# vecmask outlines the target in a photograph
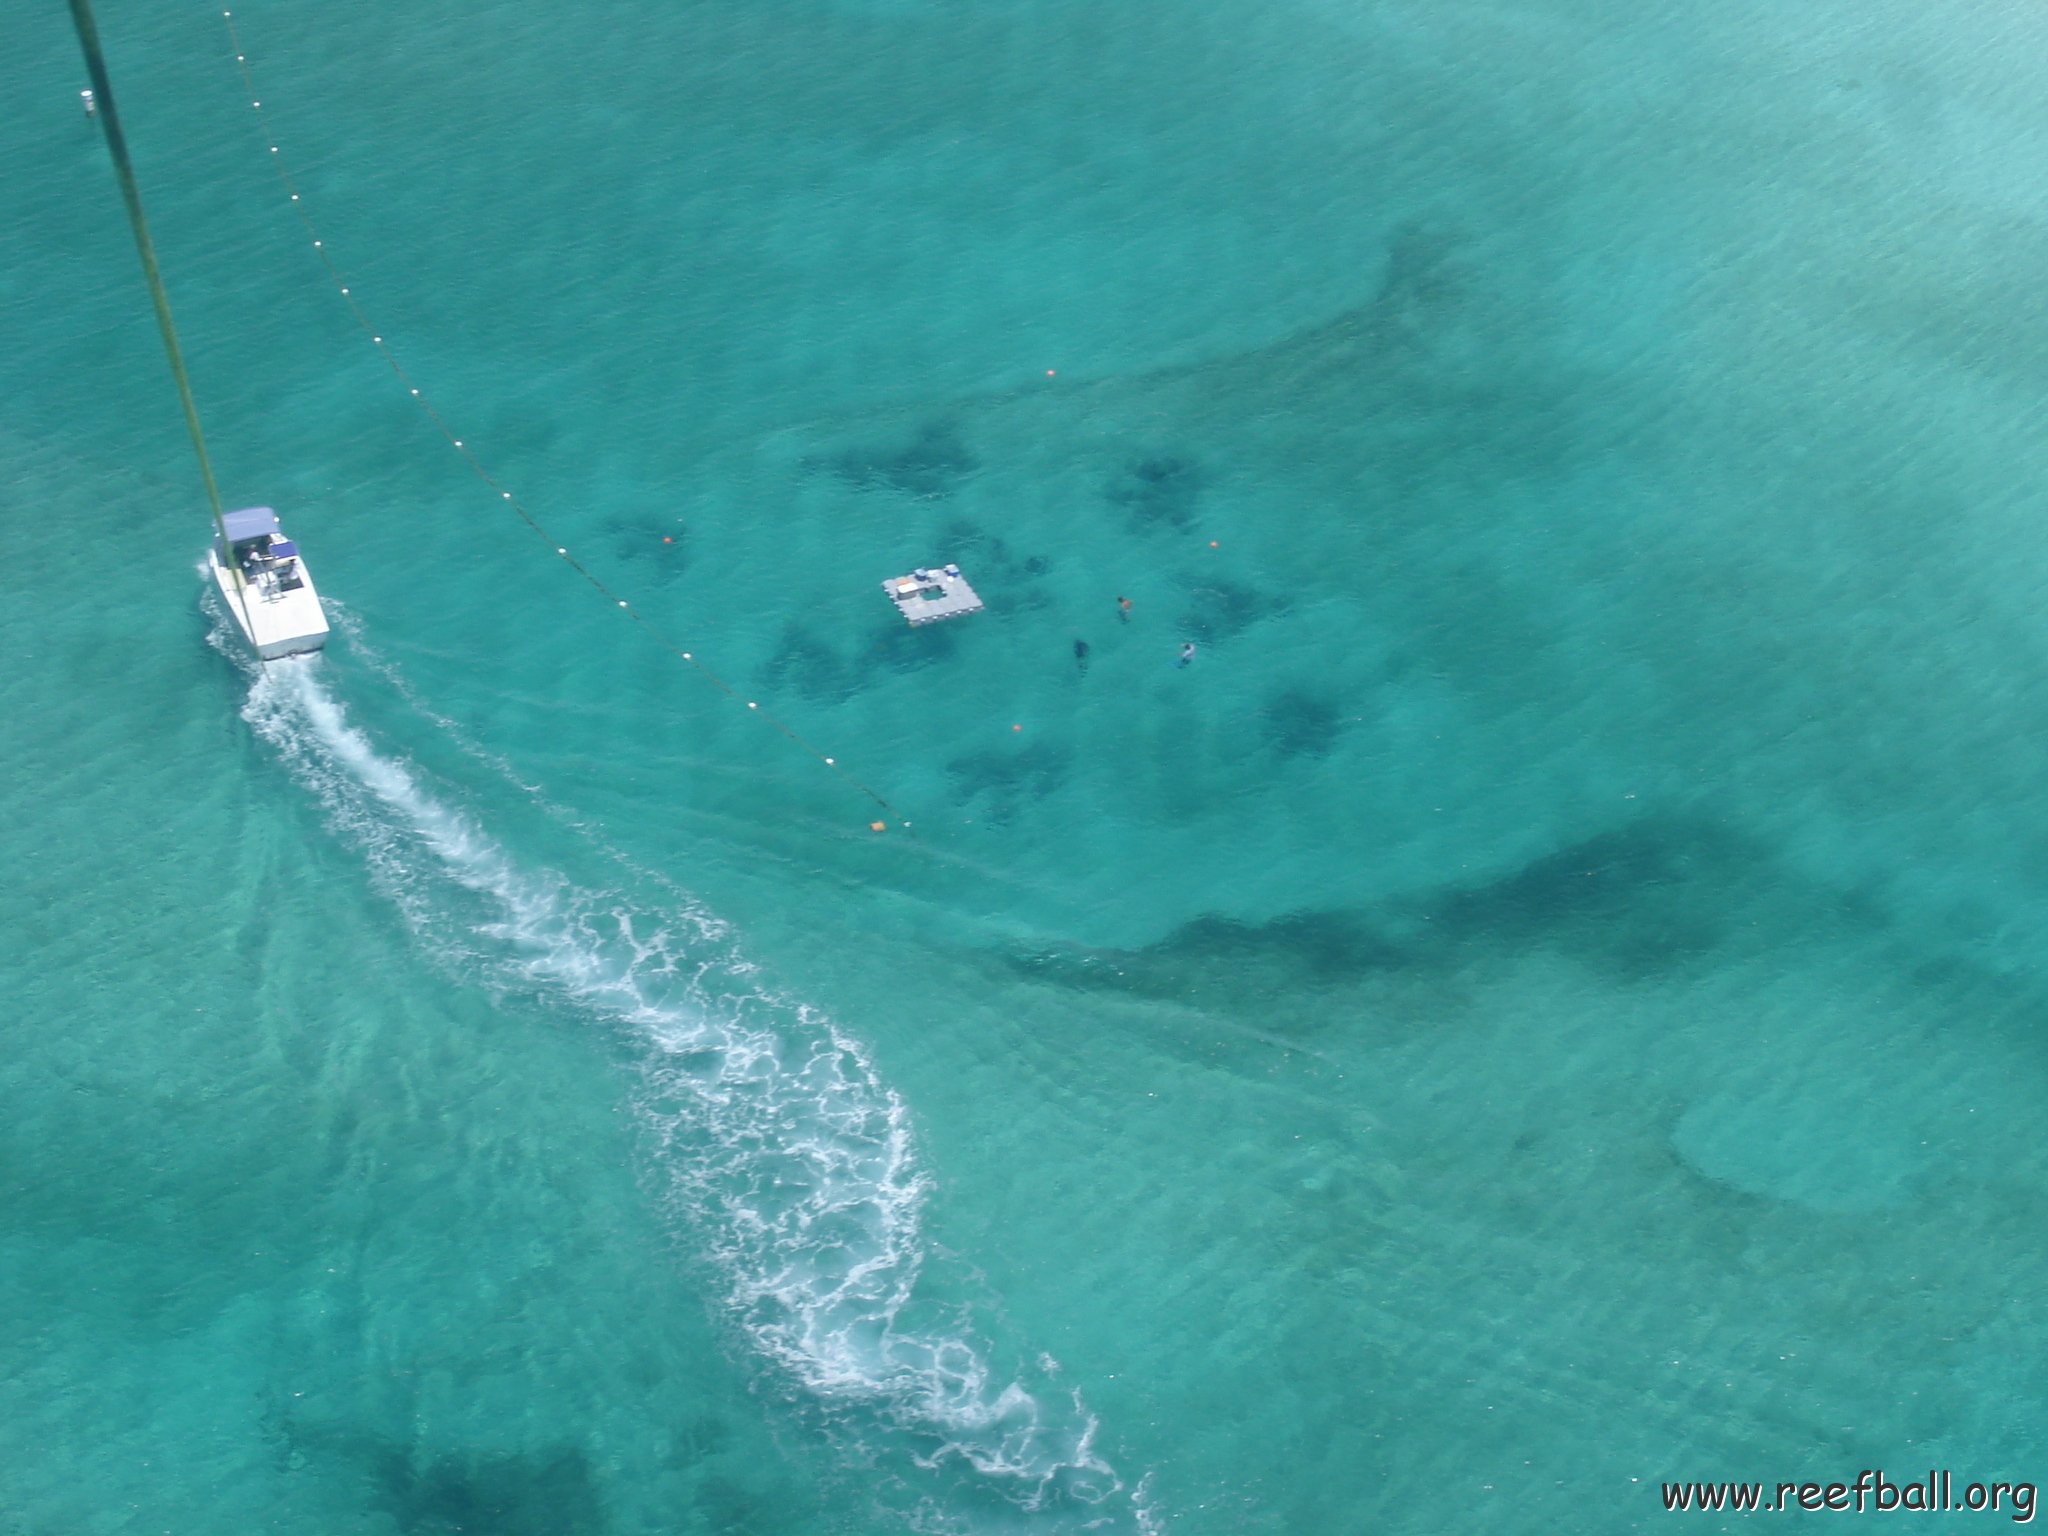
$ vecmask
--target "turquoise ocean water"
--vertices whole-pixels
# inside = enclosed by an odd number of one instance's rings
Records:
[[[876,837],[867,801],[659,648],[552,559],[430,429],[345,314],[279,192],[216,9],[105,0],[99,18],[225,496],[281,510],[339,624],[323,658],[254,672],[197,599],[205,510],[62,8],[10,3],[0,66],[0,588],[0,1532],[418,1533],[1599,1532],[1665,1528],[1660,1478],[2036,1477],[2044,1470],[2048,864],[2048,525],[2043,524],[2048,18],[2023,4],[929,0],[339,6],[257,0],[235,14],[271,127],[355,296],[460,435],[606,583],[915,823]],[[946,558],[968,567],[990,611],[932,632],[895,623],[878,580]]]

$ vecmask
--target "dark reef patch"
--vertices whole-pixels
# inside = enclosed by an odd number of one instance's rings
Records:
[[[1187,459],[1169,455],[1151,455],[1134,460],[1112,479],[1105,493],[1110,501],[1124,508],[1135,526],[1141,529],[1164,527],[1183,531],[1192,525],[1204,480],[1198,465]]]
[[[939,540],[945,551],[944,558],[967,566],[971,563],[970,579],[1009,578],[1042,573],[1047,567],[1041,556],[1020,561],[1003,537],[985,529],[970,519],[954,517],[940,529]],[[1038,571],[1027,571],[1025,567],[1037,564]]]
[[[807,699],[825,703],[842,702],[865,685],[863,675],[814,631],[793,623],[786,626],[780,645],[764,667],[762,675],[765,687],[772,691],[793,690]]]
[[[1484,886],[1450,891],[1432,902],[1426,913],[1439,944],[1553,944],[1612,970],[1633,974],[1667,968],[1713,948],[1723,936],[1727,903],[1705,888],[1721,884],[1749,861],[1729,840],[1704,824],[1682,820],[1644,822],[1598,835],[1539,858]]]
[[[1741,892],[1754,881],[1759,853],[1711,824],[1674,817],[1612,830],[1538,857],[1498,879],[1476,886],[1455,886],[1367,909],[1311,909],[1251,923],[1212,914],[1192,920],[1152,945],[1126,950],[1059,946],[1007,956],[1010,967],[1036,979],[1085,990],[1122,992],[1243,1014],[1276,1029],[1288,1023],[1274,1013],[1274,1000],[1394,975],[1452,974],[1479,955],[1548,948],[1608,974],[1634,978],[1683,966],[1730,940]],[[1306,1028],[1338,1014],[1318,1008],[1300,1012]]]
[[[479,1455],[444,1458],[422,1465],[394,1447],[382,1445],[367,1454],[373,1502],[408,1536],[435,1536],[463,1532],[488,1532],[495,1536],[600,1536],[607,1526],[588,1460],[578,1450],[562,1449],[541,1456]]]
[[[1397,969],[1414,959],[1409,950],[1383,936],[1361,914],[1339,910],[1292,913],[1253,925],[1208,914],[1185,924],[1154,949],[1177,962],[1199,957],[1206,964],[1230,970],[1283,956],[1292,974],[1322,985],[1351,981],[1370,973]]]
[[[1215,577],[1190,590],[1187,608],[1179,619],[1179,631],[1183,636],[1207,643],[1229,639],[1259,620],[1286,612],[1292,605],[1287,598]]]
[[[850,448],[822,461],[822,466],[858,490],[888,490],[913,499],[926,500],[948,497],[963,480],[979,468],[979,460],[967,449],[951,422],[934,421],[925,423],[908,445]],[[807,461],[815,468],[820,461]]]
[[[1052,562],[1043,555],[1019,556],[1004,538],[965,518],[952,518],[941,528],[937,537],[938,558],[961,564],[989,613],[998,616],[1022,613],[1046,606],[1050,599],[1036,584],[1051,571]]]
[[[683,574],[691,561],[689,529],[675,518],[642,513],[609,516],[600,525],[600,530],[606,537],[610,554],[618,560],[652,572],[658,581],[669,582]]]
[[[1424,221],[1408,221],[1391,231],[1387,246],[1387,267],[1373,303],[1380,311],[1398,311],[1409,319],[1421,312],[1449,307],[1460,297],[1463,285],[1454,259],[1460,240],[1450,228]]]
[[[978,820],[1002,826],[1035,802],[1054,792],[1067,776],[1070,754],[1065,748],[1038,741],[1024,746],[964,754],[946,764],[959,801],[973,809]]]
[[[1260,708],[1259,717],[1267,743],[1284,758],[1327,757],[1341,735],[1347,722],[1337,703],[1325,696],[1294,687],[1274,696]]]
[[[696,1483],[691,1501],[697,1520],[683,1524],[684,1530],[699,1530],[719,1536],[768,1536],[788,1530],[802,1518],[801,1512],[766,1500],[731,1477],[707,1476]]]
[[[1296,993],[1305,985],[1327,987],[1356,982],[1376,972],[1399,970],[1415,958],[1409,949],[1379,932],[1362,914],[1339,909],[1289,914],[1257,924],[1209,914],[1185,924],[1154,945],[1131,950],[1095,950],[1065,946],[1011,956],[1012,968],[1030,977],[1085,991],[1117,992],[1176,1001],[1199,1008],[1255,1016],[1264,1027],[1284,1028],[1286,1024],[1269,1006],[1276,996]]]
[[[958,624],[975,622],[973,618],[913,627],[901,621],[880,623],[872,633],[872,641],[865,653],[873,663],[897,672],[910,672],[953,659],[960,648]]]

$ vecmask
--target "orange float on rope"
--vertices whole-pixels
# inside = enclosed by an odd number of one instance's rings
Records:
[[[886,830],[886,823],[882,821],[870,822],[870,830],[879,833]]]

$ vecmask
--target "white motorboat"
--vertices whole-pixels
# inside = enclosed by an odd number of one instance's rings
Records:
[[[263,660],[322,649],[330,631],[316,591],[295,543],[284,536],[272,508],[257,507],[225,512],[209,553],[210,572],[228,609],[252,650]]]

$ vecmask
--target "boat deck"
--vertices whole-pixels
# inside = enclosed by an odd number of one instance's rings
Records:
[[[216,560],[210,562],[213,576],[229,612],[258,656],[264,660],[323,648],[330,630],[313,583],[301,562],[298,567],[299,586],[283,589],[264,572],[246,583],[246,616],[242,595],[236,592],[233,574]]]

